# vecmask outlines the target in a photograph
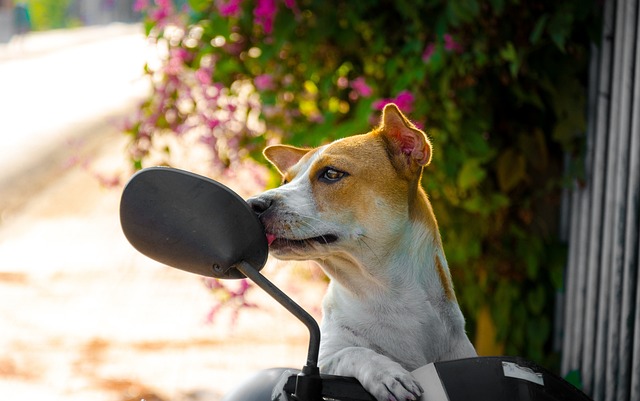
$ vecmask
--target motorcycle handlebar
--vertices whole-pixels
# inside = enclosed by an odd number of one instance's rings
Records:
[[[359,381],[352,377],[349,377],[321,374],[320,378],[322,385],[321,397],[343,401],[376,401],[374,397],[363,388]],[[287,394],[296,394],[297,375],[291,375],[283,388]],[[299,400],[306,401],[308,400]]]

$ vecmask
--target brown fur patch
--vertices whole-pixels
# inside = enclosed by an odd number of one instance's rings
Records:
[[[309,172],[312,185],[313,196],[320,211],[332,210],[336,213],[343,213],[341,221],[377,221],[381,224],[386,224],[381,219],[375,208],[375,199],[379,198],[384,199],[387,205],[393,205],[399,214],[404,212],[407,207],[407,184],[399,178],[391,163],[386,162],[384,146],[381,140],[371,135],[356,135],[331,144],[324,151],[314,162]],[[345,178],[339,182],[328,184],[317,179],[326,167],[334,168],[347,174]]]
[[[435,266],[442,286],[444,290],[445,296],[448,300],[452,301],[456,300],[455,294],[454,292],[452,283],[450,277],[445,270],[439,258],[436,254],[435,259]]]
[[[281,174],[283,174],[302,159],[306,155],[310,152],[310,149],[298,148],[286,145],[274,145],[266,148],[263,152],[264,156],[276,167]]]

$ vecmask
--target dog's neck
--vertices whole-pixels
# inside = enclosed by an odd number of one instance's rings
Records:
[[[318,262],[340,290],[348,292],[352,297],[364,300],[406,292],[408,288],[417,288],[425,290],[430,294],[442,294],[446,299],[454,300],[455,298],[436,220],[431,206],[424,191],[419,187],[408,218],[398,226],[396,237],[389,238],[385,244],[371,244],[364,238],[356,251],[333,254]]]

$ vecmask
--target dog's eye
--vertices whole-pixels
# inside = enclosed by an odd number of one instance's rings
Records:
[[[322,173],[320,177],[321,180],[327,182],[336,182],[343,178],[344,177],[346,173],[332,168],[326,168]]]

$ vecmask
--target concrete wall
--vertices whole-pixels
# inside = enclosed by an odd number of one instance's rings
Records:
[[[9,41],[13,34],[13,13],[11,9],[5,8],[0,8],[0,43],[5,43]]]

